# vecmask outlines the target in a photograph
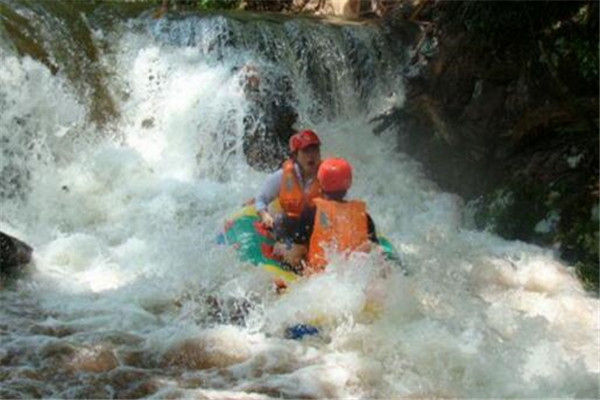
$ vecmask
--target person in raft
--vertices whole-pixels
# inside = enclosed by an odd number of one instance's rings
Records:
[[[369,252],[371,248],[371,243],[378,243],[374,221],[367,212],[365,202],[357,200],[346,200],[346,195],[352,184],[352,167],[344,158],[332,158],[324,160],[320,165],[316,176],[322,190],[322,198],[317,198],[313,200],[315,207],[311,208],[305,208],[297,220],[292,239],[295,247],[304,247],[306,255],[302,275],[308,275],[322,271],[327,264],[326,251],[330,249],[340,252]]]
[[[281,168],[273,173],[268,177],[255,201],[255,206],[262,223],[268,228],[277,230],[276,222],[282,221],[277,215],[272,215],[267,206],[278,197],[281,208],[282,214],[291,219],[298,218],[305,207],[314,207],[313,200],[321,195],[321,189],[316,176],[321,160],[320,147],[321,143],[319,138],[313,130],[303,130],[291,136],[289,142],[290,158],[284,162]]]

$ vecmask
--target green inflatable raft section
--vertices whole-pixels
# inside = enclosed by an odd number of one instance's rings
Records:
[[[260,222],[259,217],[254,206],[250,205],[243,208],[226,221],[224,231],[217,238],[217,243],[233,246],[237,252],[240,260],[247,261],[268,271],[278,277],[289,283],[300,276],[289,270],[276,259],[273,255],[273,251],[274,241],[269,231],[266,230]],[[379,245],[387,259],[400,265],[399,256],[388,239],[379,235]]]

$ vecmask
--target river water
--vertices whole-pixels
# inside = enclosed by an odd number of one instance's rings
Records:
[[[103,68],[103,88],[113,100],[119,116],[104,125],[93,120],[89,88],[60,70],[54,75],[42,61],[18,55],[4,34],[0,43],[1,230],[21,238],[35,248],[32,274],[0,292],[0,397],[5,398],[134,398],[139,397],[221,399],[313,398],[597,398],[599,394],[599,299],[585,292],[570,267],[556,258],[553,251],[470,229],[460,197],[440,191],[398,145],[392,132],[373,136],[371,118],[404,101],[400,72],[404,57],[375,26],[339,26],[312,20],[241,20],[215,15],[154,17],[144,14],[112,24],[111,29],[89,28],[98,59],[86,68]],[[296,128],[312,128],[322,136],[324,156],[344,156],[352,162],[356,176],[350,196],[364,199],[380,233],[384,233],[397,248],[408,275],[396,268],[382,279],[383,263],[374,255],[335,259],[324,274],[299,282],[283,297],[273,293],[268,274],[237,260],[233,251],[214,243],[223,221],[258,191],[267,174],[249,167],[243,156],[244,119],[249,107],[240,84],[240,66],[249,62],[258,67],[267,85],[281,75],[291,78],[292,103],[300,115]],[[299,341],[284,338],[287,326],[319,320],[320,334]],[[371,298],[377,298],[383,309],[374,315],[362,311]],[[69,59],[50,53],[51,64],[67,66]]]

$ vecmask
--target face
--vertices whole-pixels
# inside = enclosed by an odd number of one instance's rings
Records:
[[[312,145],[305,148],[297,152],[296,160],[304,172],[310,176],[316,175],[319,165],[321,161],[320,146],[316,145]]]

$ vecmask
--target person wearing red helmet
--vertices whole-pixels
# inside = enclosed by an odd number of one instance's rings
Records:
[[[304,246],[306,253],[306,266],[303,274],[308,274],[321,271],[327,263],[326,250],[334,247],[337,252],[367,251],[370,249],[369,242],[378,243],[374,222],[367,212],[365,203],[358,200],[345,200],[346,194],[352,184],[352,167],[344,158],[333,158],[322,161],[316,175],[322,190],[322,198],[314,199],[315,207],[303,209],[293,234],[293,241],[296,246]]]
[[[290,218],[298,218],[304,208],[314,206],[313,200],[321,195],[321,189],[316,176],[321,160],[320,147],[321,143],[319,138],[313,130],[304,130],[292,135],[289,141],[290,158],[284,162],[281,168],[270,175],[267,179],[256,199],[255,205],[257,212],[265,226],[273,228],[274,216],[268,211],[268,205],[278,197],[283,214]]]

